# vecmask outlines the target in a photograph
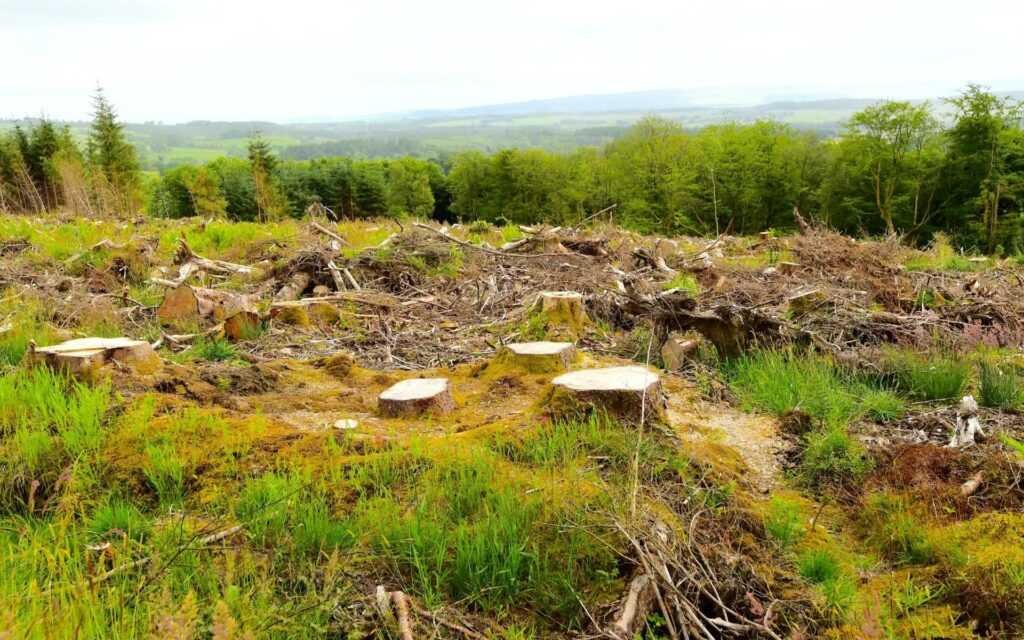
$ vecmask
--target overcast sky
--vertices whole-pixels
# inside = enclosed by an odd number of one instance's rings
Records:
[[[1000,89],[1023,88],[1024,3],[1019,0],[704,0],[700,2],[635,0],[520,0],[499,2],[483,0],[0,0],[0,118],[45,115],[61,119],[84,119],[90,112],[89,95],[100,82],[126,121],[287,120],[321,116],[337,117],[425,108],[457,107],[569,95],[677,88],[772,86],[825,91],[852,97],[923,97],[974,81]]]

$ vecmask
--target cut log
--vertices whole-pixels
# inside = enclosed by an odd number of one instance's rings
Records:
[[[488,368],[495,371],[499,371],[506,368],[512,368],[530,373],[549,373],[565,371],[577,359],[577,351],[574,344],[570,342],[553,342],[543,341],[539,342],[518,343],[505,345],[498,353]]]
[[[312,277],[308,272],[298,271],[290,276],[274,297],[274,301],[285,301],[294,300],[300,298],[312,282]]]
[[[211,318],[218,323],[241,311],[255,312],[255,307],[248,297],[239,293],[180,285],[166,291],[163,300],[156,310],[157,318],[163,322],[195,321]]]
[[[161,364],[150,343],[125,337],[117,338],[87,338],[72,340],[56,345],[37,348],[33,341],[24,359],[27,365],[44,364],[56,370],[75,375],[79,375],[113,362],[127,364],[144,373],[150,373],[160,368]]]
[[[621,366],[577,371],[564,374],[552,380],[552,389],[549,399],[549,408],[555,413],[579,413],[581,409],[598,409],[620,418],[638,421],[659,417],[664,403],[660,377],[649,369],[638,366]]]
[[[669,371],[679,371],[688,362],[693,361],[698,354],[701,343],[701,338],[699,334],[687,334],[673,331],[662,346],[660,352],[665,369]]]
[[[394,385],[380,394],[378,406],[380,413],[386,417],[412,418],[428,412],[445,415],[454,410],[455,404],[451,381],[446,378],[423,378],[404,380]]]

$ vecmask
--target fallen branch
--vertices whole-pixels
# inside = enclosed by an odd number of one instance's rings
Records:
[[[343,246],[350,246],[350,243],[341,236],[320,224],[314,220],[310,222],[311,227],[320,233],[337,242]]]

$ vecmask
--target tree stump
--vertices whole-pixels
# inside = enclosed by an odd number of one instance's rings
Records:
[[[446,378],[421,378],[401,381],[380,394],[378,408],[381,414],[386,417],[412,418],[430,412],[445,415],[454,410],[455,404],[451,381]]]
[[[73,375],[85,374],[109,363],[116,362],[127,364],[144,373],[152,373],[161,367],[160,360],[148,342],[122,337],[117,338],[87,338],[72,340],[56,345],[37,348],[33,342],[25,356],[25,363],[29,365],[44,364],[54,369]]]
[[[536,374],[566,371],[577,358],[577,351],[574,344],[570,342],[553,342],[543,341],[539,342],[518,343],[505,345],[498,353],[488,367],[497,370],[510,368]]]
[[[621,366],[577,371],[564,374],[552,380],[552,388],[548,400],[549,408],[555,413],[579,413],[581,409],[586,410],[599,409],[619,418],[636,421],[660,418],[664,402],[660,377],[649,369],[638,366]]]
[[[812,290],[796,294],[788,298],[788,310],[795,316],[803,315],[813,310],[824,303],[827,299],[826,295],[821,290]]]
[[[532,307],[533,314],[543,314],[546,329],[556,335],[564,334],[569,337],[576,338],[590,320],[586,313],[583,302],[583,295],[579,293],[566,291],[545,291],[539,293]]]
[[[260,333],[263,325],[260,317],[256,312],[242,310],[228,317],[224,321],[224,333],[227,338],[235,341],[253,338]]]
[[[157,319],[166,323],[212,318],[216,322],[220,322],[241,311],[255,312],[255,307],[247,296],[233,292],[180,285],[166,290],[163,300],[156,310]]]
[[[271,305],[270,315],[275,321],[285,324],[303,327],[308,327],[314,325],[322,326],[336,323],[340,320],[341,314],[337,307],[331,303],[314,299],[304,299],[304,300],[276,302]]]
[[[678,371],[688,362],[696,358],[700,349],[702,338],[699,334],[693,333],[686,334],[678,332],[672,332],[662,346],[660,351],[664,368],[668,371]]]

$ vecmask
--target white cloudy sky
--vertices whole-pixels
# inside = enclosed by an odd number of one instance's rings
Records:
[[[313,116],[346,116],[424,108],[465,106],[580,94],[673,88],[773,86],[832,91],[849,96],[923,97],[974,81],[1000,89],[1023,88],[1024,3],[1019,0],[700,0],[566,0],[172,0],[0,0],[0,118],[45,114],[64,119],[87,117],[90,93],[99,81],[126,120],[257,119],[280,121]]]

